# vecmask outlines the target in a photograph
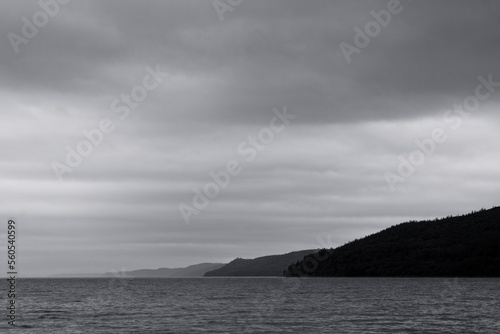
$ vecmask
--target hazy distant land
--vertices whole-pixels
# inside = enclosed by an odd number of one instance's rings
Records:
[[[177,278],[202,277],[208,271],[217,269],[225,265],[221,263],[202,263],[200,264],[193,265],[183,268],[169,268],[147,269],[143,269],[119,272],[109,272],[101,274],[61,274],[52,276],[52,277],[67,278],[88,278],[111,277],[119,276],[120,277],[131,277],[154,278]]]

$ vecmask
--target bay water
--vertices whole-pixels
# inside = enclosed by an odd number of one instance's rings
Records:
[[[500,279],[456,278],[207,278],[161,279],[129,278],[118,275],[112,278],[64,279],[21,279],[17,281],[16,328],[7,324],[7,292],[1,294],[0,300],[3,312],[0,328],[1,333],[215,333],[413,333],[500,333]]]

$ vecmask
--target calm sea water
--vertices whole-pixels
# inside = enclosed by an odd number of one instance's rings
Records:
[[[0,328],[1,332],[32,333],[257,333],[488,333],[500,334],[500,279],[449,279],[325,278],[321,279],[279,278],[213,278],[191,279],[132,279],[117,277],[110,279],[24,279],[17,282],[19,292],[17,329],[8,328],[4,315]],[[1,304],[7,306],[6,293],[1,294]]]

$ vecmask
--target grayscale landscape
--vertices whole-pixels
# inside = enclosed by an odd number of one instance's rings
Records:
[[[500,2],[492,0],[77,0],[4,1],[0,15],[0,213],[0,277],[1,333],[171,333],[175,334],[292,333],[500,333],[500,112]]]

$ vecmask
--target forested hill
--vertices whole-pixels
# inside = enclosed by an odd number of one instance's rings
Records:
[[[210,277],[211,276],[276,276],[280,276],[283,274],[283,270],[288,264],[293,263],[301,259],[306,255],[314,252],[318,250],[304,250],[280,255],[273,255],[261,257],[253,259],[245,259],[237,258],[221,268],[207,272],[204,276]]]
[[[466,215],[428,221],[403,223],[332,250],[325,250],[305,256],[303,260],[291,265],[284,272],[284,276],[364,276],[439,277],[500,277],[500,207],[487,210],[483,210]]]

